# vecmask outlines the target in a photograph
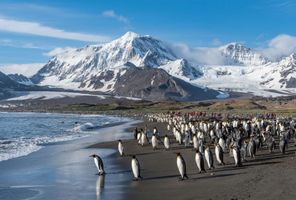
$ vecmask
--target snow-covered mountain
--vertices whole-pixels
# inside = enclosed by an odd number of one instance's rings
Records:
[[[277,62],[272,62],[257,51],[244,46],[238,43],[232,43],[219,47],[215,51],[224,59],[224,64],[214,65],[203,65],[196,61],[194,63],[190,62],[185,58],[178,56],[175,49],[163,42],[150,36],[142,36],[132,32],[128,32],[121,37],[108,43],[100,45],[91,45],[77,49],[66,49],[62,52],[53,56],[46,65],[35,74],[31,79],[33,83],[41,85],[46,85],[68,89],[81,90],[98,91],[125,96],[129,96],[145,98],[151,98],[160,93],[171,94],[169,90],[185,99],[189,95],[187,82],[201,92],[202,88],[208,88],[219,90],[245,92],[263,96],[270,96],[295,94],[296,90],[295,53]],[[166,81],[170,82],[170,89],[165,90],[157,88],[161,85],[167,85]],[[153,82],[153,78],[158,74],[164,77],[157,82]],[[137,87],[131,83],[138,83]],[[212,97],[215,92],[211,91]],[[140,81],[145,77],[145,81]],[[152,81],[147,81],[150,77]],[[217,55],[215,52],[214,60]],[[145,70],[146,68],[154,70]],[[194,92],[192,88],[189,90]],[[181,81],[173,79],[176,78]]]
[[[8,74],[7,76],[11,79],[21,84],[28,85],[33,85],[33,83],[30,78],[27,77],[21,74]]]
[[[192,80],[198,78],[201,74],[194,65],[183,59],[178,58],[173,52],[165,43],[150,36],[142,36],[128,31],[125,35],[109,43],[101,45],[93,45],[78,49],[69,49],[51,58],[49,62],[41,69],[31,79],[34,83],[42,85],[47,85],[69,89],[98,91],[112,93],[117,93],[114,87],[118,79],[124,75],[128,71],[133,70],[134,67],[147,68],[163,69],[170,75],[181,79]],[[133,78],[141,79],[141,76]]]
[[[12,80],[9,76],[1,72],[0,73],[0,99],[4,99],[10,97],[12,97],[14,95],[14,91],[25,91],[34,88],[34,85],[32,88],[29,86],[21,84],[16,81]]]
[[[220,53],[225,57],[225,65],[246,65],[259,66],[268,63],[268,59],[263,56],[259,53],[238,43],[231,43],[226,45],[219,48]]]
[[[292,88],[296,88],[296,54],[294,53],[289,56],[285,57],[277,63],[275,63],[271,64],[270,68],[274,69],[270,70],[262,76],[263,81],[262,79],[261,85],[263,85],[269,88],[273,89]]]

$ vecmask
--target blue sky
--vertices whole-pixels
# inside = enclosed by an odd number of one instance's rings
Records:
[[[106,42],[116,38],[128,31],[132,31],[142,34],[148,34],[171,43],[184,43],[191,47],[201,46],[206,47],[218,46],[233,41],[240,42],[250,47],[257,48],[267,48],[273,39],[282,34],[287,34],[294,42],[296,14],[296,1],[288,0],[86,0],[34,0],[28,1],[16,0],[12,1],[6,0],[0,0],[0,65],[14,64],[45,63],[49,58],[46,53],[57,47],[79,47],[89,44]]]

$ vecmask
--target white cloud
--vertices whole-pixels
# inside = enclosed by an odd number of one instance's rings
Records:
[[[42,63],[31,63],[29,64],[4,64],[0,65],[0,71],[6,74],[10,74],[15,73],[22,74],[29,77],[33,75],[46,64]]]
[[[294,36],[289,35],[285,34],[280,34],[272,39],[268,42],[268,46],[267,48],[259,49],[261,52],[271,60],[277,60],[284,56],[287,56],[291,54],[296,52],[296,37]]]
[[[116,14],[114,10],[107,10],[102,12],[102,16],[115,19],[121,22],[125,23],[129,23],[129,20],[125,17],[121,15],[118,15],[117,12]]]
[[[218,46],[222,44],[222,43],[218,38],[214,38],[212,41],[212,45],[214,46]]]
[[[41,36],[56,38],[74,40],[93,42],[105,42],[110,40],[110,38],[106,36],[89,34],[84,33],[70,32],[64,30],[46,26],[36,22],[24,21],[20,21],[9,19],[4,18],[0,18],[0,31],[5,32],[12,32],[17,33],[34,35]]]
[[[191,48],[189,47],[185,44],[176,44],[171,47],[177,56],[180,57],[184,58],[194,63],[200,64],[213,65],[219,65],[224,63],[225,59],[221,54],[221,53],[218,48],[211,48],[205,47]]]
[[[60,47],[56,48],[48,52],[43,54],[44,55],[50,57],[51,57],[67,52],[67,51],[76,50],[76,48],[70,47],[65,47],[61,48]]]

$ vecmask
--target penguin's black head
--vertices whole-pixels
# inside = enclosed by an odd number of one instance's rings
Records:
[[[181,155],[180,152],[177,152],[176,155],[179,156]]]
[[[134,156],[133,154],[132,158],[136,158],[135,154]]]
[[[166,133],[165,137],[168,137]]]
[[[94,157],[92,158],[96,157],[96,154],[93,154],[88,157]]]
[[[196,150],[196,153],[199,153],[199,150]]]
[[[122,140],[118,140],[118,142],[122,142]]]

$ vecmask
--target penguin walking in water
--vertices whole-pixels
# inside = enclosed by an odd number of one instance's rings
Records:
[[[153,150],[157,150],[156,149],[158,145],[158,140],[155,134],[154,132],[151,140],[151,142]]]
[[[206,172],[205,170],[204,163],[204,159],[202,154],[197,150],[196,151],[195,158],[196,164],[199,170],[199,173]]]
[[[240,149],[236,146],[234,146],[233,148],[232,146],[233,155],[235,163],[235,166],[238,167],[242,166],[241,159]]]
[[[98,175],[103,175],[105,174],[103,162],[102,160],[98,155],[94,154],[89,157],[93,157],[95,165],[98,171]]]
[[[177,153],[177,165],[180,175],[180,180],[184,180],[185,178],[188,179],[187,173],[186,170],[186,164],[184,159],[180,153]]]
[[[139,162],[134,154],[132,157],[131,164],[132,170],[134,177],[135,178],[132,180],[137,181],[143,178],[141,176],[140,173],[140,166]]]
[[[208,166],[209,171],[210,169],[214,169],[213,158],[213,156],[212,151],[211,151],[209,146],[206,146],[205,151],[205,156]]]
[[[225,165],[224,162],[224,157],[223,155],[224,153],[221,146],[218,144],[216,144],[215,147],[215,152],[216,160],[217,160],[219,165]]]
[[[166,135],[165,134],[164,141],[164,146],[166,150],[169,150],[170,148],[170,141],[168,136]]]
[[[124,148],[122,142],[122,140],[118,140],[118,149],[120,156],[123,156],[124,154]]]

